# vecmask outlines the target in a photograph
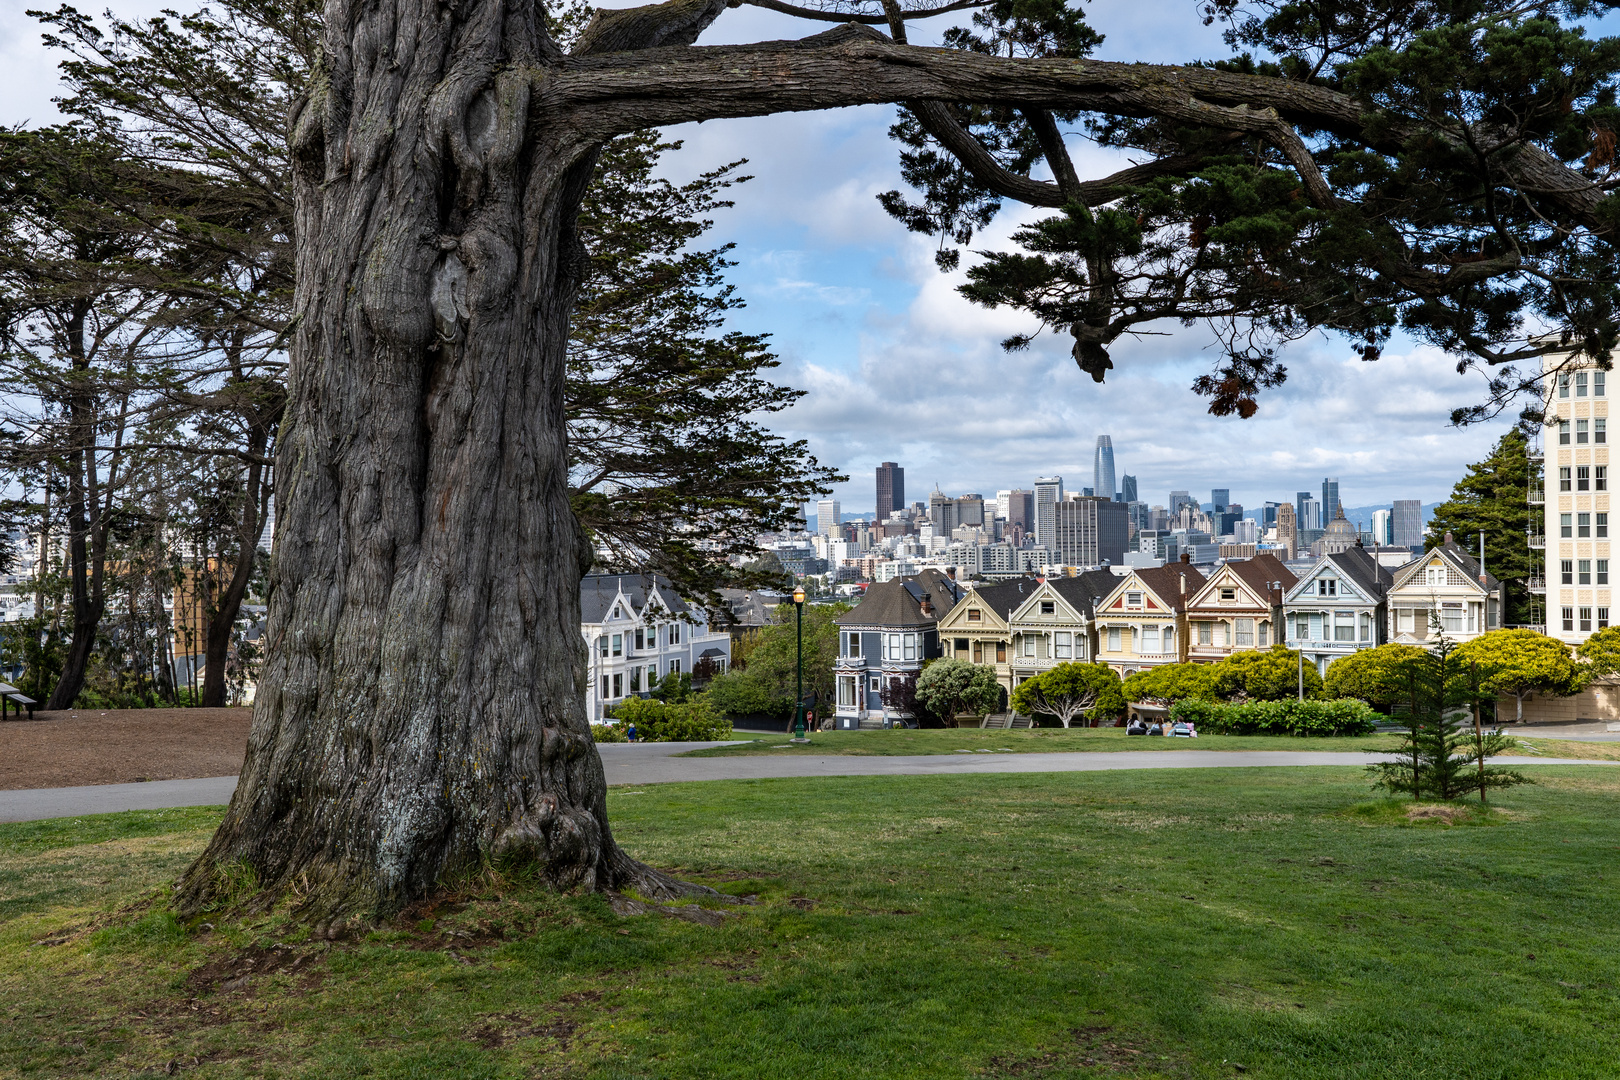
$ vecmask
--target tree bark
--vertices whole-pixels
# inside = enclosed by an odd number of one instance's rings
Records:
[[[541,29],[539,6],[520,0],[473,2],[451,11],[406,2],[365,5],[327,3],[324,58],[308,96],[292,107],[298,266],[287,410],[274,473],[280,522],[270,569],[269,649],[241,780],[219,831],[180,884],[182,911],[208,904],[244,866],[267,898],[296,891],[304,917],[320,922],[387,915],[432,892],[443,880],[497,865],[526,864],[559,889],[626,887],[665,897],[693,889],[638,864],[616,846],[607,822],[605,776],[584,715],[578,585],[592,554],[568,503],[563,397],[566,332],[582,265],[573,222],[601,140],[555,116],[531,114],[530,73],[556,53]]]

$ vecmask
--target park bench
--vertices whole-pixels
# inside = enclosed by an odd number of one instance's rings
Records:
[[[0,683],[0,720],[4,719],[11,704],[15,704],[18,708],[19,716],[25,709],[29,720],[33,720],[33,711],[38,701],[25,695],[17,688],[8,684]]]

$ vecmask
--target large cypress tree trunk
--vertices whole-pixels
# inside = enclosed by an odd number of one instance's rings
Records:
[[[274,470],[279,523],[270,570],[269,650],[241,781],[220,830],[180,885],[180,908],[196,910],[246,866],[267,898],[292,892],[313,921],[385,915],[433,891],[444,878],[510,862],[529,863],[560,888],[630,885],[667,896],[684,887],[633,862],[615,846],[606,819],[604,773],[584,716],[578,586],[591,554],[568,503],[563,402],[565,342],[582,259],[572,228],[597,145],[526,114],[535,68],[555,56],[532,0],[478,0],[448,8],[436,0],[328,1],[324,57],[308,98],[294,105],[290,128],[296,173],[298,262],[288,406]]]

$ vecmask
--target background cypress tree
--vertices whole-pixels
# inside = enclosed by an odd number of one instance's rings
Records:
[[[1505,583],[1506,601],[1505,624],[1543,624],[1544,601],[1528,592],[1528,580],[1541,564],[1528,547],[1527,534],[1532,514],[1526,498],[1531,476],[1527,437],[1517,428],[1503,436],[1484,460],[1468,466],[1465,476],[1457,482],[1449,499],[1434,509],[1426,545],[1436,547],[1448,531],[1453,533],[1458,544],[1477,556],[1479,532],[1485,532],[1485,568]]]

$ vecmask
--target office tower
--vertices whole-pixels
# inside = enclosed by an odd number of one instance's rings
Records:
[[[1133,503],[1138,501],[1137,477],[1126,473],[1121,479],[1121,501],[1127,503]]]
[[[1277,541],[1285,546],[1288,558],[1293,558],[1297,551],[1296,512],[1292,505],[1284,503],[1278,506],[1276,523],[1277,535]]]
[[[997,491],[995,516],[1005,521],[1010,521],[1011,499],[1012,493],[1011,489],[1002,489]]]
[[[1110,435],[1098,435],[1094,455],[1094,476],[1093,491],[1096,496],[1113,501],[1117,490],[1114,456]]]
[[[1006,518],[1009,528],[1014,527],[1018,528],[1022,534],[1029,535],[1033,533],[1035,516],[1034,507],[1034,492],[1024,489],[1012,489],[1008,494]]]
[[[1190,504],[1197,511],[1198,505],[1187,490],[1177,490],[1169,492],[1168,505],[1165,510],[1171,519],[1175,519],[1179,514],[1182,506]]]
[[[930,496],[928,517],[933,526],[933,536],[949,537],[957,524],[956,517],[956,505],[953,499],[945,495],[937,487]]]
[[[1052,548],[1054,543],[1055,531],[1055,507],[1063,498],[1063,481],[1061,476],[1037,477],[1034,486],[1034,529],[1037,545]]]
[[[841,509],[839,500],[833,499],[824,499],[819,501],[817,505],[818,531],[822,535],[835,537],[840,535],[841,515]]]
[[[1307,513],[1306,504],[1320,505],[1315,499],[1312,492],[1306,491],[1297,492],[1295,502],[1296,530],[1317,529],[1321,528],[1320,523]]]
[[[1124,504],[1097,497],[1079,496],[1060,501],[1054,507],[1055,543],[1051,546],[1059,563],[1071,566],[1096,566],[1105,560],[1115,564],[1123,562],[1128,533],[1128,512]]]
[[[1321,503],[1317,499],[1308,497],[1303,500],[1298,523],[1296,527],[1300,532],[1313,531],[1321,531],[1323,527],[1323,515]]]
[[[1262,530],[1269,529],[1277,524],[1278,509],[1282,504],[1272,501],[1268,501],[1263,505],[1259,519]]]
[[[1340,509],[1339,482],[1336,478],[1324,478],[1322,483],[1321,516],[1322,524],[1317,527],[1326,528],[1328,523],[1336,518]]]
[[[905,507],[904,481],[904,469],[893,462],[882,462],[876,472],[876,521],[881,523],[887,519],[892,511]]]
[[[1219,514],[1225,512],[1230,502],[1230,489],[1218,489],[1212,489],[1211,508],[1211,514]]]
[[[1391,530],[1393,546],[1415,548],[1421,546],[1424,541],[1424,531],[1422,505],[1420,500],[1394,500],[1393,505]]]
[[[985,517],[985,502],[982,495],[977,493],[969,493],[958,497],[955,501],[956,509],[956,518],[955,523],[956,527],[965,526],[982,527],[986,524]]]
[[[1371,530],[1374,543],[1379,546],[1392,545],[1392,511],[1387,509],[1378,509],[1373,512]]]

